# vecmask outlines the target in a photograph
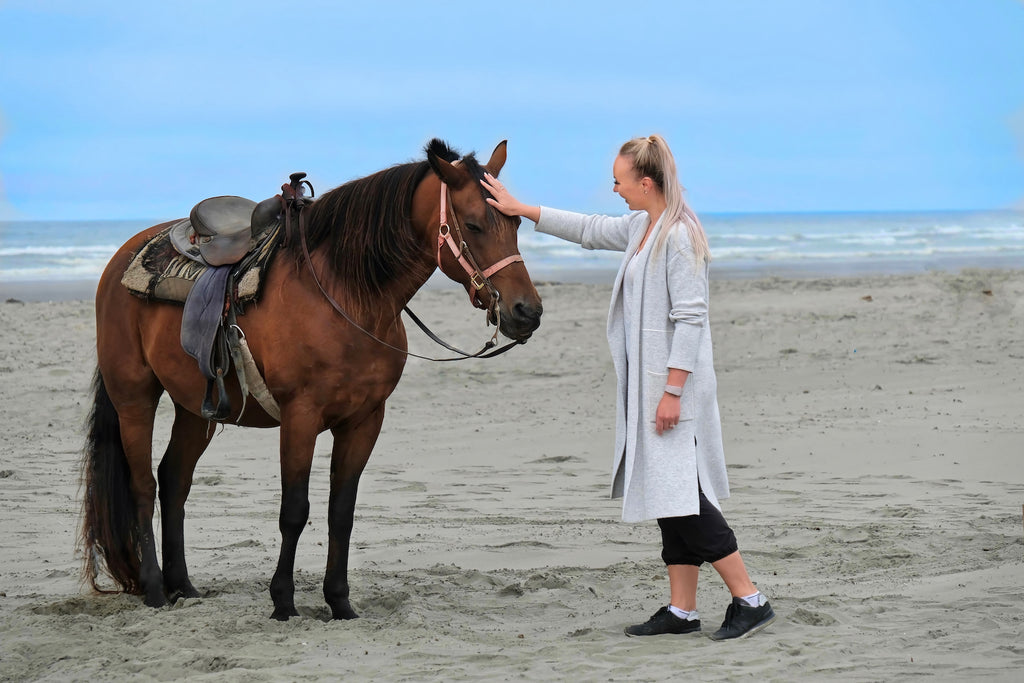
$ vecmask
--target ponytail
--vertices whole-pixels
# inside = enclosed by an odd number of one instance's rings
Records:
[[[686,202],[684,196],[684,189],[679,182],[674,158],[665,139],[659,135],[652,135],[645,138],[634,138],[623,145],[619,154],[632,160],[634,168],[639,177],[650,177],[666,199],[666,208],[662,217],[663,227],[654,245],[654,249],[659,250],[664,249],[669,233],[668,228],[678,222],[686,226],[691,246],[695,257],[699,263],[709,262],[711,257],[707,238],[699,219]]]

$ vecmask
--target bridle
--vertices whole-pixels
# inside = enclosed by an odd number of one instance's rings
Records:
[[[464,360],[470,358],[491,358],[525,342],[516,340],[496,349],[500,320],[500,293],[490,280],[490,276],[512,263],[524,261],[521,255],[517,254],[506,257],[482,272],[464,240],[452,207],[452,216],[459,239],[459,246],[455,244],[447,218],[447,185],[442,179],[441,184],[437,259],[438,267],[441,268],[441,248],[446,242],[453,255],[469,276],[470,280],[466,288],[474,307],[484,309],[475,296],[485,286],[492,298],[487,308],[489,321],[495,325],[495,332],[479,351],[472,353],[461,350],[438,337],[406,305],[403,309],[416,325],[435,342],[460,355],[448,358],[436,358],[420,355],[393,345],[381,339],[357,323],[326,290],[319,280],[312,263],[306,240],[305,222],[306,214],[304,209],[309,206],[314,195],[312,186],[308,180],[303,180],[305,173],[292,173],[290,182],[283,185],[280,197],[285,220],[286,236],[292,233],[291,222],[294,216],[297,222],[304,257],[313,280],[324,297],[339,314],[354,327],[385,347],[406,355],[433,362],[446,362]],[[311,191],[308,199],[304,194],[306,186]]]
[[[442,248],[446,243],[450,251],[469,277],[469,282],[466,287],[472,306],[481,309],[488,309],[488,320],[497,326],[500,321],[498,309],[500,294],[490,281],[490,276],[513,263],[525,261],[520,254],[514,254],[502,259],[485,270],[481,270],[463,237],[461,229],[455,215],[453,203],[451,214],[458,237],[458,246],[452,236],[451,229],[447,219],[447,198],[449,194],[447,184],[442,179],[440,187],[440,203],[437,251],[437,267],[442,270]],[[485,307],[476,296],[485,286],[491,298],[489,305]]]

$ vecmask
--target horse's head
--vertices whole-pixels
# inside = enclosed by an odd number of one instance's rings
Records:
[[[505,336],[523,342],[539,327],[542,310],[541,300],[519,253],[517,235],[520,219],[505,216],[485,202],[488,195],[480,183],[485,172],[497,177],[506,160],[506,141],[501,142],[495,149],[486,165],[481,166],[472,153],[461,159],[440,140],[434,139],[427,146],[427,157],[430,165],[442,182],[438,192],[438,265],[447,277],[465,286],[473,304],[488,311],[489,320],[497,325]]]

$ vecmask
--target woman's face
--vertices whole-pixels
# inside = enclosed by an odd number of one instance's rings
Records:
[[[647,196],[641,179],[636,172],[631,159],[618,155],[615,160],[613,166],[613,176],[614,182],[613,191],[619,194],[626,202],[630,210],[646,210]]]

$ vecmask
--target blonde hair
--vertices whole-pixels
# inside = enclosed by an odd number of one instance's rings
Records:
[[[650,177],[665,197],[666,207],[663,217],[663,227],[653,247],[657,250],[663,249],[669,234],[668,228],[678,222],[686,226],[694,256],[700,262],[709,262],[711,258],[708,242],[700,220],[687,204],[684,197],[685,190],[679,182],[674,157],[665,139],[661,135],[633,138],[621,146],[619,155],[630,159],[639,178]]]

